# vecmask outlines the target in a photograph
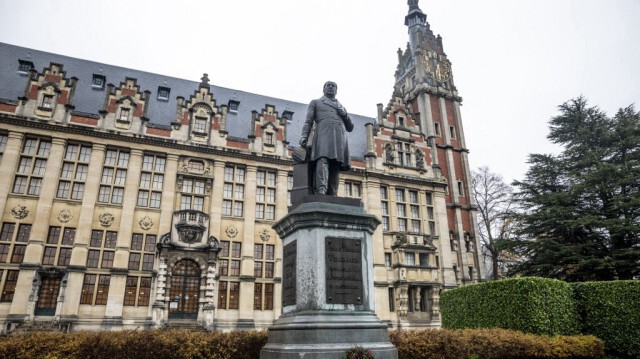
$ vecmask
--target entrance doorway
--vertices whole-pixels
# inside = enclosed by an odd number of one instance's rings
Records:
[[[39,316],[54,316],[55,314],[57,303],[57,299],[59,294],[60,288],[61,279],[52,277],[44,277],[42,281],[40,288],[35,310],[34,315]]]
[[[169,301],[169,319],[197,319],[200,287],[201,272],[199,266],[194,261],[185,259],[178,262],[174,267],[172,273]]]

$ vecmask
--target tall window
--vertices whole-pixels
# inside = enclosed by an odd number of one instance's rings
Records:
[[[68,266],[70,263],[72,248],[75,238],[76,228],[63,228],[55,226],[50,226],[47,238],[42,261],[42,265],[49,265]]]
[[[3,153],[4,153],[8,140],[8,136],[5,134],[0,134],[0,164],[2,161]]]
[[[133,234],[131,243],[128,266],[128,270],[139,271],[151,271],[153,270],[157,236],[148,234],[146,236],[142,234]]]
[[[433,195],[431,192],[427,192],[426,195],[427,217],[429,229],[429,234],[433,236],[436,236],[435,212],[433,200]]]
[[[152,277],[146,277],[128,276],[126,281],[125,292],[123,303],[126,306],[148,306],[149,302],[151,286]]]
[[[254,276],[257,278],[274,278],[275,262],[275,246],[273,245],[254,244]]]
[[[362,186],[361,183],[357,182],[349,181],[345,181],[345,195],[346,197],[357,198],[361,198],[362,194],[361,193]]]
[[[405,264],[409,266],[415,266],[415,253],[413,252],[405,252]]]
[[[111,231],[93,230],[91,236],[86,266],[89,268],[112,268],[114,259],[117,240],[117,232]]]
[[[407,232],[407,207],[405,193],[405,189],[395,189],[396,196],[397,226],[397,230],[401,232]]]
[[[391,287],[389,288],[388,289],[389,307],[390,312],[393,312],[395,309],[394,290],[395,289]]]
[[[287,202],[289,206],[292,205],[291,196],[291,191],[293,187],[293,177],[290,173],[287,178],[287,196],[288,202]]]
[[[81,294],[80,304],[99,305],[103,305],[107,304],[110,281],[110,275],[96,274],[92,274],[86,273],[84,279]]]
[[[166,162],[165,158],[150,154],[148,155],[144,155],[142,165],[137,202],[137,206],[155,208],[160,208],[164,178],[164,174]]]
[[[51,146],[51,142],[47,140],[27,138],[24,142],[18,168],[13,187],[13,193],[33,195],[39,195],[41,190],[43,178]]]
[[[12,302],[14,295],[20,270],[7,270],[6,277],[4,280],[4,284],[2,292],[2,295],[0,299],[1,302]],[[5,270],[0,270],[0,279],[2,279],[2,275]]]
[[[418,192],[413,190],[408,190],[409,198],[409,205],[411,221],[411,232],[417,233],[421,233],[421,222],[420,209],[418,201]]]
[[[83,196],[85,184],[88,172],[88,166],[90,159],[91,151],[91,147],[87,145],[72,144],[68,144],[66,150],[61,172],[57,193],[58,198],[81,200]]]
[[[408,143],[401,142],[397,142],[396,144],[397,154],[397,160],[399,165],[408,166],[412,166],[411,153],[411,145]]]
[[[254,310],[273,310],[273,297],[274,283],[254,283]]]
[[[222,276],[234,276],[236,277],[240,275],[241,252],[242,243],[238,242],[220,241],[221,251],[219,252],[218,269],[218,273]]]
[[[26,245],[29,239],[31,228],[31,224],[20,224],[17,228],[17,233],[16,231],[16,223],[4,222],[0,234],[0,263],[22,263],[26,249]]]
[[[235,166],[227,166],[225,169],[223,191],[223,203],[222,214],[226,216],[243,217],[243,209],[245,174],[245,169]]]
[[[239,299],[240,283],[238,282],[220,281],[218,291],[219,291],[218,298],[218,308],[223,309],[239,309]]]
[[[389,230],[390,226],[389,223],[389,204],[388,191],[387,187],[380,187],[381,202],[382,220],[383,230]]]
[[[110,149],[106,151],[101,178],[101,185],[99,190],[98,201],[103,203],[122,204],[125,184],[129,159],[129,153],[118,149]]]
[[[276,189],[276,172],[268,171],[257,171],[256,205],[256,219],[260,219],[275,220]]]
[[[181,203],[180,210],[191,210],[204,211],[205,187],[206,185],[205,180],[197,179],[187,178],[183,180],[181,188]]]

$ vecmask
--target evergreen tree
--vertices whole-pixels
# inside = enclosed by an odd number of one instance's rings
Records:
[[[514,266],[509,274],[534,275],[572,281],[632,279],[640,276],[640,114],[631,106],[619,110],[614,117],[610,118],[596,107],[589,107],[586,100],[581,97],[559,105],[560,115],[551,119],[549,140],[564,147],[560,155],[532,154],[529,159],[530,167],[524,180],[515,182],[517,202],[522,210],[515,217],[518,222],[518,239],[509,242],[509,246],[525,260]]]

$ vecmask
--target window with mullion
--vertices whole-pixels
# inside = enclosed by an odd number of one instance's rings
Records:
[[[138,271],[152,271],[154,264],[156,239],[156,235],[149,235],[137,234],[133,233],[129,258],[128,269]]]
[[[115,249],[117,242],[117,232],[111,231],[93,230],[90,241],[86,267],[91,268],[98,268],[99,259],[101,258],[100,264],[100,268],[112,268],[115,255]]]
[[[164,171],[166,163],[166,159],[165,158],[150,154],[145,154],[143,157],[142,170],[140,180],[137,202],[137,206],[141,207],[160,208],[164,178]]]
[[[275,220],[276,189],[276,172],[263,170],[257,171],[256,205],[256,219]],[[241,187],[242,193],[244,190],[244,186]],[[237,189],[240,186],[236,186]]]
[[[433,200],[433,195],[431,192],[427,192],[426,195],[427,217],[429,229],[429,234],[435,237],[436,233],[435,210]]]
[[[14,181],[12,192],[18,194],[25,194],[38,196],[41,190],[43,177],[45,172],[48,157],[50,152],[51,144],[50,140],[46,140],[31,138],[26,138],[24,141],[22,151],[19,162],[18,167]]]
[[[408,221],[406,208],[407,208],[405,189],[397,188],[395,189],[396,199],[396,206],[397,226],[397,230],[401,232],[407,232],[407,225]]]
[[[23,262],[26,249],[26,244],[29,240],[32,224],[20,224],[16,232],[16,223],[4,222],[0,234],[0,263],[6,263],[9,258],[11,258],[9,262],[18,264]],[[18,244],[20,243],[26,243],[24,244]]]
[[[57,197],[67,199],[81,200],[83,196],[85,183],[88,172],[88,164],[90,160],[91,151],[91,147],[86,145],[72,144],[68,144],[66,150],[61,172],[58,186]]]
[[[43,255],[42,264],[45,265],[53,265],[57,263],[58,266],[68,266],[70,263],[71,254],[76,232],[75,228],[63,228],[54,226],[50,226],[46,242],[45,250]]]
[[[98,202],[105,203],[122,204],[124,192],[124,187],[126,180],[129,157],[129,153],[119,149],[107,149],[105,155],[103,167],[101,175],[101,183],[98,196]]]
[[[110,275],[85,273],[81,294],[80,304],[97,305],[105,305],[107,301],[110,283]]]
[[[181,190],[181,199],[180,210],[191,210],[204,211],[205,192],[206,184],[205,180],[201,179],[186,178],[182,181]]]
[[[222,214],[225,216],[243,217],[245,170],[245,169],[237,166],[226,166],[224,174],[223,197],[223,203]]]
[[[382,220],[383,230],[389,230],[390,228],[389,213],[389,204],[388,191],[387,187],[380,187],[381,206],[382,216]]]

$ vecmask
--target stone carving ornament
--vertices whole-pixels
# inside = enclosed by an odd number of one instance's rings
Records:
[[[270,240],[271,235],[267,229],[263,229],[260,233],[259,235],[262,241],[266,242]]]
[[[63,209],[58,213],[57,218],[60,223],[67,223],[73,219],[73,217],[70,211],[66,209]]]
[[[231,225],[227,226],[225,231],[228,237],[230,238],[234,238],[237,236],[238,232],[238,230],[235,225]]]
[[[140,228],[146,231],[147,230],[151,229],[153,225],[153,222],[149,216],[144,216],[139,222]]]
[[[98,217],[100,224],[105,227],[110,227],[113,222],[115,218],[114,217],[111,213],[106,212],[102,214]]]
[[[22,205],[16,205],[16,206],[12,208],[11,213],[13,217],[20,220],[25,218],[29,215],[29,211],[26,206]]]

